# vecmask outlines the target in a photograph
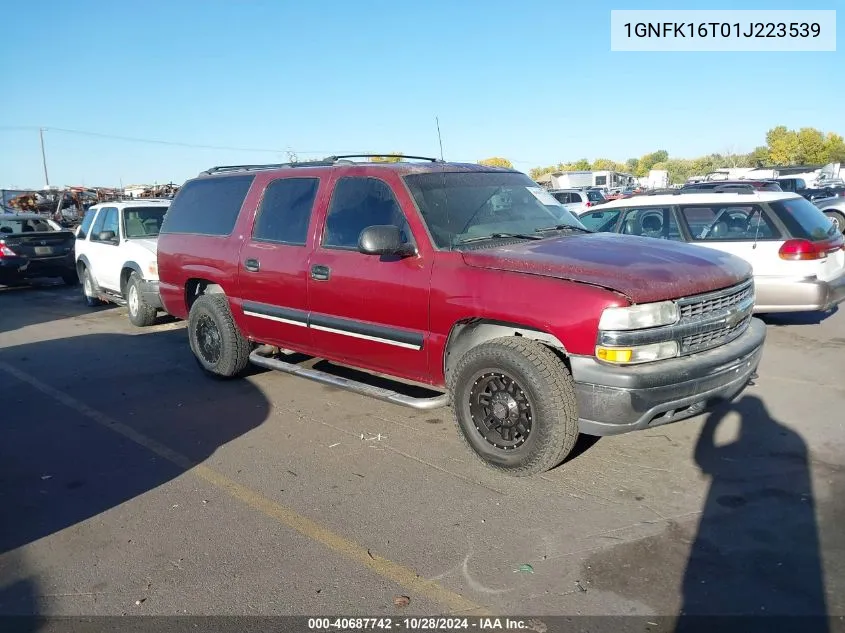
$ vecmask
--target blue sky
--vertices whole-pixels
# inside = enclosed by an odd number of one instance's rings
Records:
[[[45,134],[51,184],[115,185],[142,182],[179,182],[214,164],[281,161],[290,148],[301,158],[350,151],[396,151],[434,156],[439,153],[434,117],[439,115],[446,159],[471,161],[494,155],[509,157],[519,169],[586,157],[622,160],[658,149],[683,157],[724,150],[747,151],[763,142],[766,130],[779,124],[845,133],[845,52],[827,53],[623,53],[610,51],[610,9],[678,9],[678,2],[486,0],[362,0],[350,1],[230,0],[127,2],[6,2],[0,50],[4,95],[0,103],[0,187],[44,185],[37,131],[15,127],[39,126],[203,145],[278,150],[267,152],[202,149],[81,136],[49,129]],[[799,3],[776,0],[732,2],[683,2],[684,9],[836,9],[838,0]]]

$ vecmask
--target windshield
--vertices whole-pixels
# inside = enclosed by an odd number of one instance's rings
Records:
[[[158,236],[167,207],[129,207],[124,210],[124,223],[125,235],[127,239],[138,238],[145,238]]]
[[[820,241],[828,239],[836,235],[837,229],[831,220],[818,208],[804,198],[796,198],[769,203],[794,238],[808,239],[814,241]]]
[[[530,234],[537,230],[561,225],[584,229],[580,221],[551,195],[524,174],[508,172],[431,172],[406,176],[405,180],[436,245],[441,248],[450,248],[465,240],[500,234]]]

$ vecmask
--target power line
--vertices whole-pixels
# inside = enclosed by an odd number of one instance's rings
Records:
[[[280,149],[241,147],[199,144],[176,141],[125,136],[58,127],[16,126],[0,126],[0,130],[28,130],[37,131],[41,130],[92,137],[131,142],[135,142],[200,149],[207,149],[229,151],[270,153],[281,154],[294,151],[305,154],[331,154],[336,150],[293,150],[289,148]]]

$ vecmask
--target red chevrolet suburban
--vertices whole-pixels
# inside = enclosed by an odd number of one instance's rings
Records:
[[[699,414],[716,400],[734,398],[755,375],[765,338],[765,326],[751,315],[755,297],[750,265],[737,257],[697,246],[630,236],[591,233],[554,198],[525,175],[513,170],[406,157],[400,163],[351,162],[364,156],[330,157],[320,162],[211,168],[183,185],[165,217],[157,247],[161,299],[168,313],[187,320],[190,346],[200,366],[214,376],[235,377],[251,362],[422,410],[451,404],[461,436],[488,465],[516,475],[538,474],[563,462],[579,434],[605,435],[655,427]],[[291,351],[433,388],[427,397],[412,397],[403,388],[387,389],[292,362]]]

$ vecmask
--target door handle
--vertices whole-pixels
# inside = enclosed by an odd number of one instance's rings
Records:
[[[311,278],[315,280],[321,281],[325,281],[329,280],[330,276],[330,270],[328,266],[314,265],[311,269]]]
[[[260,269],[260,262],[256,259],[251,258],[245,260],[244,265],[245,269],[250,272],[258,272]]]

